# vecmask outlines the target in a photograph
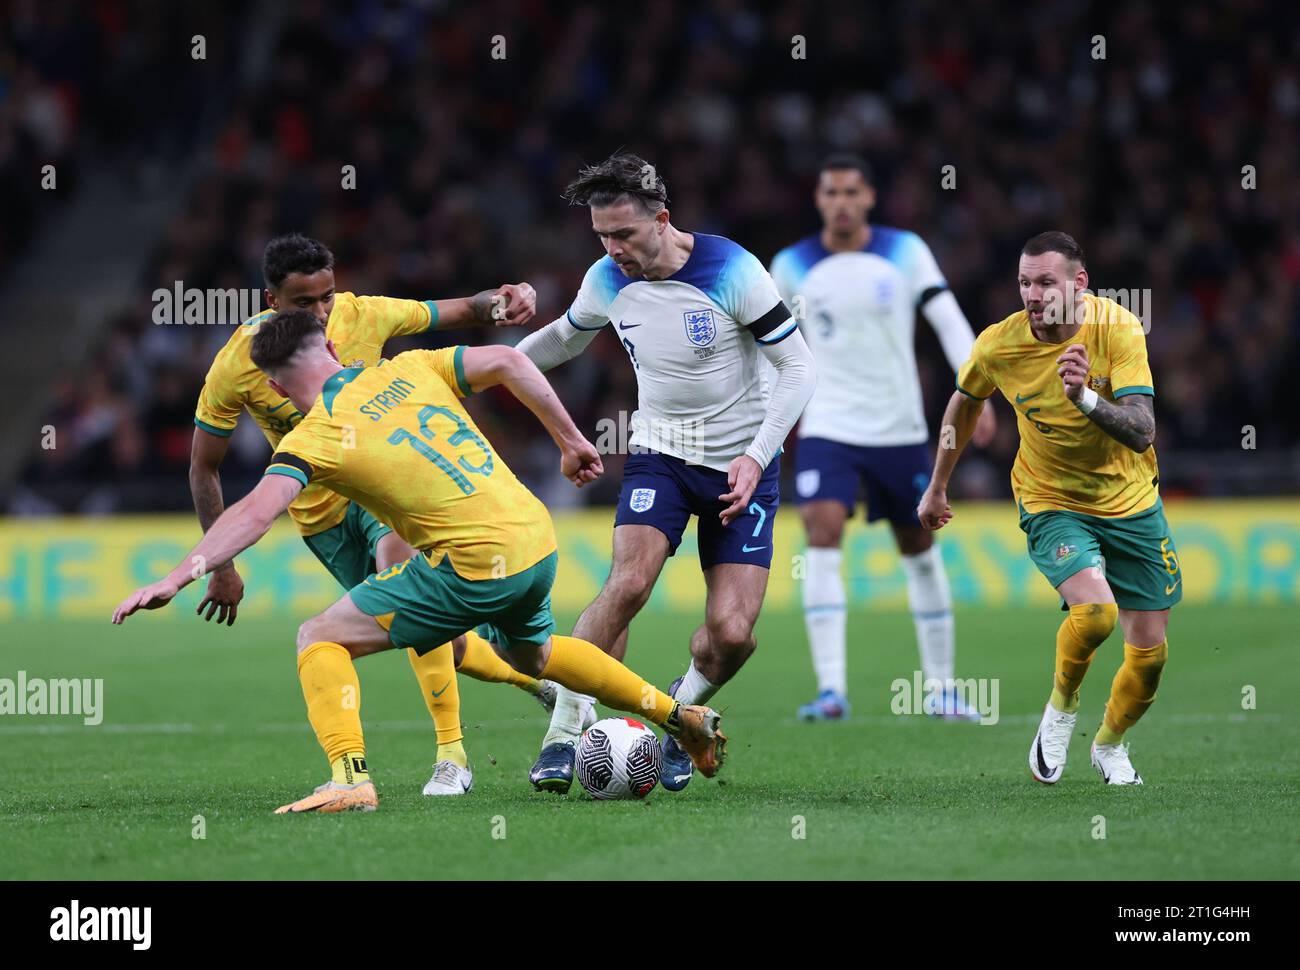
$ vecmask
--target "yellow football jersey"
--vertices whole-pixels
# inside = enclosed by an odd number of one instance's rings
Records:
[[[1071,343],[1085,346],[1089,362],[1087,385],[1108,401],[1132,394],[1155,396],[1141,320],[1113,301],[1084,293],[1085,317],[1078,334],[1061,344],[1047,344],[1034,337],[1024,309],[985,329],[977,338],[970,357],[957,374],[957,390],[982,400],[998,389],[1016,411],[1020,444],[1011,474],[1012,490],[1020,506],[1029,513],[1055,509],[1106,517],[1130,516],[1150,508],[1158,499],[1158,469],[1154,447],[1139,455],[1107,434],[1066,398],[1056,360]]]
[[[416,548],[428,552],[433,566],[448,556],[456,572],[465,579],[505,578],[531,567],[557,549],[553,525],[546,507],[519,481],[486,441],[459,401],[471,391],[462,367],[463,346],[433,351],[412,350],[374,367],[344,369],[331,377],[309,413],[280,442],[266,473],[287,475],[305,483],[321,484],[359,503]]]
[[[217,355],[208,372],[196,408],[195,425],[214,435],[230,436],[241,412],[246,410],[261,429],[274,451],[283,436],[304,417],[290,402],[271,389],[264,374],[253,364],[250,354],[252,341],[260,323],[275,312],[269,309],[242,324]],[[436,320],[437,308],[431,301],[404,300],[338,293],[327,323],[327,335],[345,366],[372,366],[380,360],[383,344],[392,337],[423,332]],[[288,510],[304,536],[315,535],[336,525],[346,514],[347,500],[321,486],[305,488]]]

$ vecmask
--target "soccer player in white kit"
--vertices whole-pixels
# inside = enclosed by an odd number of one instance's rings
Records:
[[[942,694],[927,684],[926,713],[961,719],[978,719],[953,690],[955,637],[950,588],[939,549],[916,519],[916,506],[927,485],[932,464],[914,349],[915,315],[919,309],[934,329],[954,373],[968,357],[975,338],[927,245],[913,232],[867,223],[876,198],[867,163],[855,155],[831,155],[822,165],[814,199],[823,220],[823,230],[778,252],[770,268],[785,303],[792,307],[816,361],[820,382],[800,421],[796,456],[796,493],[808,543],[803,595],[805,622],[819,690],[815,699],[798,710],[802,721],[839,720],[849,715],[846,679],[846,596],[841,571],[843,528],[865,487],[868,522],[888,519],[900,552],[925,680],[943,682]],[[985,408],[972,440],[987,445],[995,432],[993,409]]]
[[[579,618],[574,632],[620,659],[626,650],[628,625],[649,597],[667,557],[674,554],[692,515],[698,517],[698,551],[707,591],[705,621],[690,638],[692,663],[667,692],[702,704],[735,674],[756,648],[753,630],[765,593],[772,556],[773,523],[779,500],[779,451],[816,386],[812,356],[767,270],[755,256],[725,237],[680,231],[669,222],[666,186],[652,167],[633,154],[621,153],[582,171],[565,191],[570,203],[589,205],[593,227],[607,254],[591,266],[567,314],[525,338],[518,346],[543,371],[575,357],[606,327],[621,341],[638,381],[638,402],[615,522],[611,571],[600,593]],[[538,789],[567,793],[573,778],[574,746],[593,702],[561,688],[541,753],[529,777]],[[681,790],[691,778],[691,762],[671,738],[666,738],[662,782],[668,790]],[[775,369],[775,380],[764,380],[762,360]]]

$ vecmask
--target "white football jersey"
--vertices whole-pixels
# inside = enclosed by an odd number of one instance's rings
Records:
[[[634,366],[638,387],[638,410],[633,416],[630,444],[723,471],[750,446],[766,416],[767,390],[761,375],[757,341],[776,344],[798,328],[762,262],[739,245],[723,237],[694,233],[694,247],[685,265],[666,280],[629,279],[607,255],[591,266],[567,315],[568,324],[582,331],[611,326]]]
[[[925,442],[928,438],[914,348],[915,315],[922,298],[945,289],[947,284],[928,246],[913,232],[872,224],[869,241],[861,251],[830,253],[821,243],[820,235],[810,236],[777,253],[770,271],[786,304],[790,306],[813,353],[819,374],[818,387],[802,416],[799,437],[818,437],[856,446],[889,446]]]

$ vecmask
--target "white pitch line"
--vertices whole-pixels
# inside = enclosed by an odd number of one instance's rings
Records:
[[[91,731],[112,734],[174,735],[179,734],[209,735],[261,733],[310,733],[310,726],[305,722],[269,722],[233,725],[222,723],[205,724],[185,723],[106,723],[94,726],[73,723],[0,725],[0,737],[19,735],[65,735]],[[1285,719],[1281,713],[1237,712],[1219,713],[1176,713],[1156,716],[1157,722],[1177,725],[1262,722],[1275,723]],[[934,723],[923,715],[856,715],[846,724],[884,727]],[[420,720],[372,721],[365,725],[367,730],[402,732],[433,732],[432,722]],[[1041,719],[1041,713],[1001,715],[996,725],[1019,726],[1037,724]],[[527,718],[516,718],[474,721],[463,726],[467,729],[517,727]],[[757,720],[761,715],[732,715],[732,721]],[[783,718],[779,723],[784,725],[797,723],[793,718]]]

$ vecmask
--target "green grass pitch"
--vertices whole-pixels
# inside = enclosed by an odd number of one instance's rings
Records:
[[[404,655],[392,652],[359,663],[370,766],[382,796],[378,813],[276,818],[271,809],[308,792],[325,777],[324,759],[308,728],[293,665],[294,617],[216,628],[178,610],[138,615],[120,630],[103,623],[6,622],[3,676],[104,678],[104,724],[90,728],[74,717],[3,717],[0,732],[7,770],[0,794],[0,875],[19,879],[662,878],[690,875],[719,878],[1295,878],[1300,875],[1298,670],[1292,608],[1184,606],[1173,614],[1170,660],[1158,702],[1129,739],[1145,787],[1109,790],[1088,763],[1088,746],[1121,651],[1118,631],[1102,648],[1084,690],[1082,715],[1065,778],[1053,788],[1032,781],[1025,758],[1049,686],[1057,616],[1049,609],[959,611],[957,676],[999,678],[1000,722],[987,727],[890,714],[890,682],[913,671],[916,654],[910,618],[904,613],[855,613],[850,619],[850,683],[855,719],[839,725],[802,725],[793,714],[814,688],[799,614],[764,613],[755,658],[716,699],[733,742],[720,782],[697,778],[680,796],[658,789],[643,803],[599,803],[576,793],[563,798],[533,792],[525,779],[546,724],[540,707],[515,689],[462,680],[462,704],[476,787],[466,798],[426,799],[419,794],[433,756],[432,730]],[[634,624],[629,657],[633,667],[663,685],[683,668],[694,614],[647,615]],[[1242,710],[1247,685],[1257,691],[1255,710]]]

